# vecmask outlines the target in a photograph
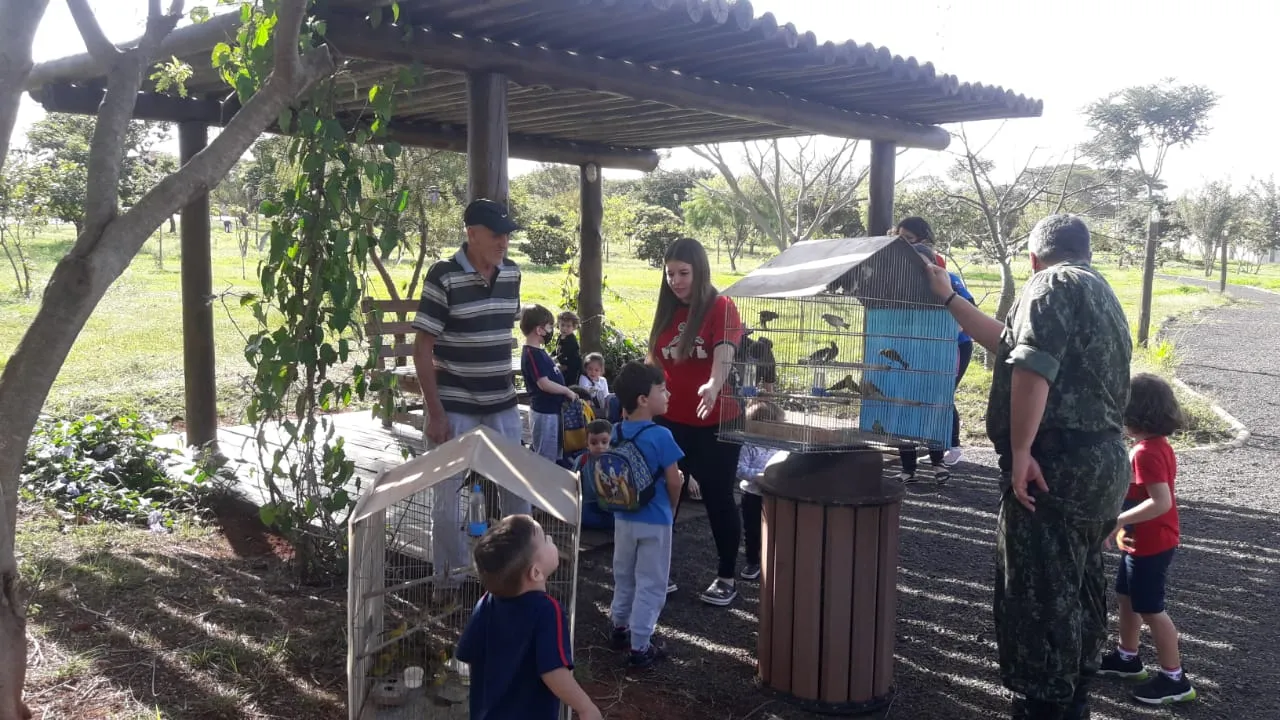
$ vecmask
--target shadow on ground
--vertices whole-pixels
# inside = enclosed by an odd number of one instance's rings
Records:
[[[994,529],[998,498],[994,469],[965,463],[949,486],[941,488],[925,483],[910,488],[903,508],[898,602],[896,698],[882,717],[924,720],[1007,717],[1008,696],[999,685],[990,607],[994,568]],[[1280,717],[1276,662],[1280,632],[1270,620],[1280,558],[1280,521],[1274,514],[1189,499],[1181,504],[1185,543],[1176,560],[1169,595],[1170,611],[1182,630],[1185,664],[1203,699],[1175,709],[1148,709],[1130,700],[1123,683],[1103,683],[1095,695],[1094,718],[1112,720],[1170,717],[1190,719]],[[583,558],[576,645],[593,682],[591,688],[609,717],[657,717],[652,698],[674,711],[663,718],[815,718],[763,693],[754,682],[758,586],[741,582],[742,598],[728,611],[703,605],[695,597],[714,569],[709,528],[701,520],[676,527],[673,578],[681,586],[665,608],[660,629],[673,660],[646,676],[630,677],[621,669],[621,658],[606,648],[610,591],[609,549],[601,549]],[[1143,658],[1154,667],[1154,653],[1146,645]],[[1107,556],[1109,574],[1114,572],[1118,555]]]
[[[166,718],[345,718],[345,592],[338,588],[308,588],[295,585],[285,563],[278,556],[258,551],[269,545],[266,536],[253,537],[242,527],[235,532],[237,546],[248,555],[238,555],[220,534],[207,530],[161,535],[111,525],[63,528],[56,516],[37,512],[22,522],[23,572],[31,590],[28,701],[39,718],[161,717]]]

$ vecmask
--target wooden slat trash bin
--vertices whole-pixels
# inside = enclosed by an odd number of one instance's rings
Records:
[[[794,455],[768,469],[760,484],[763,501],[762,566],[758,655],[758,672],[762,687],[815,712],[850,715],[877,710],[889,702],[893,694],[895,624],[901,485],[883,476],[883,456],[877,451]]]

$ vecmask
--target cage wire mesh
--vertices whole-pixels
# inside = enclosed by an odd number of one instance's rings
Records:
[[[351,524],[351,561],[348,616],[349,628],[350,718],[362,720],[464,720],[469,717],[469,667],[454,657],[457,642],[483,592],[470,557],[476,539],[466,532],[470,487],[481,486],[489,522],[502,517],[514,496],[493,479],[475,471],[427,484],[406,497]],[[548,591],[566,610],[573,633],[579,526],[559,519],[535,502],[533,516],[553,539],[560,552],[561,566],[548,582]],[[431,453],[410,462],[423,462]]]
[[[886,445],[921,444],[933,448],[949,447],[953,420],[958,324],[930,292],[921,257],[907,242],[892,237],[812,241],[795,245],[724,291],[738,308],[738,318],[728,318],[727,336],[742,336],[726,392],[731,401],[722,403],[721,438],[799,453],[849,451]]]

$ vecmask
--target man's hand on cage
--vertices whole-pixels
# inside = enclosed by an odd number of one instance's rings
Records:
[[[932,264],[928,264],[923,268],[927,274],[931,290],[940,300],[944,300],[952,295],[953,289],[950,277],[946,269]]]

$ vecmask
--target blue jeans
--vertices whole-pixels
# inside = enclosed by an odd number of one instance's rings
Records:
[[[611,610],[613,626],[630,628],[631,650],[644,651],[649,645],[658,619],[666,601],[671,557],[672,537],[672,526],[633,522],[616,516],[613,564],[615,590]]]
[[[561,458],[560,418],[559,414],[540,413],[530,410],[531,437],[530,450],[553,462],[557,462]]]
[[[441,587],[457,586],[472,567],[471,546],[463,527],[465,510],[461,508],[461,490],[467,477],[465,473],[441,482],[431,489],[430,501],[432,510],[431,555],[435,573],[448,572],[448,577],[436,584]],[[452,438],[481,426],[486,426],[515,443],[520,443],[523,431],[519,408],[513,408],[486,415],[469,415],[457,413],[446,413]],[[529,514],[532,508],[529,502],[504,489],[499,490],[502,515]]]

